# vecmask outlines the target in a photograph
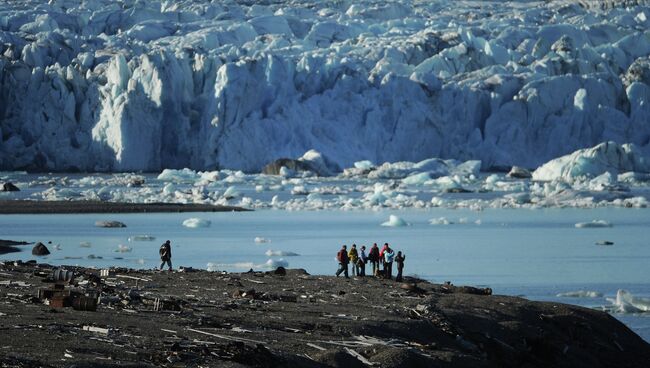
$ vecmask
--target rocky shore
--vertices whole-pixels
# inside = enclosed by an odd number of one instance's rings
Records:
[[[99,270],[71,267],[60,268],[42,264],[7,261],[0,264],[0,367],[366,367],[643,367],[650,361],[650,345],[611,316],[603,312],[557,303],[532,302],[522,298],[491,295],[489,289],[434,284],[411,278],[402,283],[370,277],[350,279],[310,275],[303,270],[278,270],[271,272],[226,273],[184,269],[172,272],[163,272],[122,269]]]
[[[182,212],[218,212],[247,211],[240,207],[189,203],[185,204],[181,203],[132,203],[116,202],[94,201],[40,201],[18,200],[0,200],[0,214],[54,214],[58,213],[65,214],[92,213],[127,213]]]

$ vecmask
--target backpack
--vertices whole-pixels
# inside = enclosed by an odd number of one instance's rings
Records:
[[[343,252],[345,251],[341,250],[338,252],[337,253],[336,257],[337,261],[342,262],[343,258],[342,252]]]
[[[167,250],[165,244],[161,245],[161,246],[159,250],[159,255],[162,257],[166,255],[167,254]]]

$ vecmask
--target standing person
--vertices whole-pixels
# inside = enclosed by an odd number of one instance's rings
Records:
[[[389,247],[388,243],[385,243],[381,249],[379,253],[379,259],[382,265],[383,273],[384,271],[384,276],[386,276],[386,267],[385,256],[385,252]]]
[[[359,256],[358,267],[358,275],[364,277],[365,275],[365,265],[368,259],[367,255],[366,254],[366,247],[362,245],[361,248]]]
[[[345,278],[349,278],[348,273],[348,266],[349,260],[348,256],[347,247],[346,245],[343,245],[341,249],[337,254],[336,258],[339,263],[339,268],[336,273],[337,278],[343,271]]]
[[[368,260],[371,262],[372,266],[372,275],[376,276],[378,275],[379,265],[379,249],[376,243],[374,243],[369,252],[368,256]]]
[[[353,244],[348,254],[349,260],[352,265],[352,276],[358,275],[358,265],[357,265],[359,257],[358,256],[358,252],[356,246],[356,244]]]
[[[385,265],[384,267],[385,271],[385,278],[390,279],[392,278],[392,267],[395,255],[394,251],[389,247],[387,247],[384,253],[384,257]]]
[[[159,252],[161,259],[160,270],[162,270],[165,263],[167,263],[169,272],[170,271],[172,271],[171,254],[171,247],[170,242],[168,239],[166,242],[162,244],[159,250]]]
[[[404,265],[405,255],[403,255],[401,251],[398,251],[396,257],[395,256],[395,261],[397,265],[397,271],[396,281],[401,282],[402,280],[402,274]]]

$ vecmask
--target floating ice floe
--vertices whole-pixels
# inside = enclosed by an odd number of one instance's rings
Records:
[[[609,222],[604,220],[593,220],[590,222],[584,222],[576,223],[575,226],[577,228],[603,228],[610,227],[614,226]]]
[[[129,242],[140,241],[152,241],[156,239],[156,237],[149,235],[134,235],[136,236],[132,236],[127,239]]]
[[[410,225],[406,221],[399,217],[395,215],[390,215],[388,221],[382,223],[381,226],[390,227],[403,227],[408,226]]]
[[[85,241],[81,242],[80,243],[80,247],[89,248],[92,246],[91,242]]]
[[[262,237],[255,237],[254,242],[258,244],[266,243],[270,243],[271,241],[272,240]]]
[[[292,252],[289,251],[273,250],[270,249],[265,252],[266,256],[270,257],[275,256],[299,256],[299,254]]]
[[[210,226],[212,221],[198,218],[190,218],[183,221],[182,225],[189,228],[205,228]]]
[[[574,291],[559,293],[555,295],[558,297],[562,297],[583,298],[593,298],[602,297],[603,293],[595,291],[579,290],[578,291]]]
[[[650,312],[650,298],[644,298],[636,297],[629,292],[620,288],[617,292],[615,299],[607,298],[607,300],[613,304],[614,312],[623,313],[633,313]]]

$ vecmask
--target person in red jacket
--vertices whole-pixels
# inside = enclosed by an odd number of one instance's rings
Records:
[[[337,254],[336,258],[339,263],[339,268],[336,273],[336,277],[338,277],[343,271],[345,278],[349,278],[348,273],[348,267],[349,259],[346,245],[343,245],[341,249]]]
[[[382,269],[384,273],[384,277],[386,273],[386,263],[384,254],[389,247],[388,243],[385,243],[381,249],[379,253],[379,259],[382,265]]]

